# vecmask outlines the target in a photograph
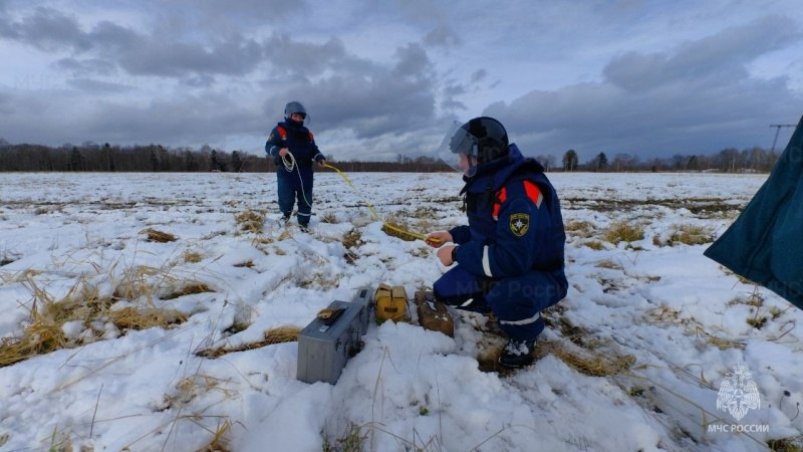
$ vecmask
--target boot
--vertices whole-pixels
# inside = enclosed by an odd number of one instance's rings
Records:
[[[534,362],[533,352],[535,347],[535,340],[521,340],[509,339],[502,352],[499,358],[499,364],[504,367],[509,368],[519,368],[528,366]]]
[[[287,212],[289,213],[283,213],[281,221],[286,225],[289,222],[291,218],[291,213]]]
[[[454,337],[454,322],[446,307],[443,303],[435,301],[432,291],[416,291],[414,298],[417,308],[419,324],[426,329],[434,331],[439,331],[448,336]]]

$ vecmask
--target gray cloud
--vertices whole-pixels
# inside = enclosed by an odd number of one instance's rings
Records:
[[[290,100],[300,100],[308,109],[315,128],[321,130],[344,128],[351,129],[361,139],[375,138],[387,134],[396,134],[417,127],[428,126],[434,116],[434,95],[437,89],[433,74],[432,63],[423,48],[417,44],[409,44],[396,50],[394,64],[388,67],[366,61],[347,54],[341,44],[329,42],[320,46],[305,44],[308,55],[317,55],[332,50],[329,56],[330,64],[337,67],[335,74],[313,82],[306,79],[285,83],[286,88],[284,92],[270,96],[264,105],[266,115],[272,117],[281,112],[285,103]],[[285,61],[285,67],[301,71],[303,66],[298,60]],[[282,39],[285,48],[298,48],[299,43]],[[325,66],[316,66],[306,72],[321,74]]]
[[[69,72],[75,76],[80,77],[91,75],[96,75],[109,76],[117,73],[117,66],[109,61],[95,58],[85,59],[67,58],[63,58],[52,63],[56,69]]]
[[[69,49],[82,50],[88,49],[92,46],[91,41],[81,30],[76,19],[55,9],[39,7],[30,15],[17,22],[10,21],[7,14],[4,19],[0,19],[0,37],[23,42],[45,51],[53,51]]]
[[[227,136],[240,133],[255,134],[264,129],[264,122],[260,114],[236,103],[224,95],[212,93],[201,96],[183,95],[162,99],[145,104],[121,100],[98,100],[75,93],[54,98],[50,92],[38,91],[8,94],[8,104],[14,106],[14,113],[4,116],[0,124],[0,137],[10,138],[12,142],[48,143],[54,145],[66,142],[79,143],[86,141],[105,142],[125,144],[142,143],[159,143],[173,146],[194,145],[224,141]]]
[[[87,32],[83,31],[75,18],[49,8],[37,8],[33,13],[16,22],[3,21],[0,27],[0,36],[21,42],[49,52],[70,51],[78,55],[95,55],[108,62],[113,62],[130,74],[181,77],[187,73],[239,75],[249,73],[263,60],[262,44],[234,33],[221,37],[211,37],[207,43],[184,41],[179,38],[157,34],[146,35],[129,28],[107,21],[100,22]],[[99,60],[91,56],[85,59]]]
[[[469,80],[473,83],[478,83],[486,79],[488,75],[487,71],[484,69],[480,69],[471,74],[471,79]]]
[[[307,106],[315,128],[323,130],[341,128],[348,128],[353,130],[357,138],[373,138],[386,134],[395,134],[419,126],[427,126],[434,114],[432,90],[432,85],[427,80],[410,80],[398,79],[387,74],[376,74],[368,78],[334,76],[314,84],[289,90],[285,96],[273,97],[266,102],[266,109],[270,108],[272,113],[281,110],[286,102],[292,99],[302,100]]]
[[[546,153],[560,154],[572,147],[589,158],[599,152],[615,153],[628,152],[647,158],[666,153],[709,153],[740,143],[765,145],[769,135],[767,127],[770,122],[798,120],[801,96],[788,88],[785,79],[759,79],[750,77],[745,65],[768,52],[780,49],[799,35],[794,23],[780,18],[771,18],[727,30],[683,46],[671,53],[645,55],[633,52],[613,60],[604,70],[605,78],[602,82],[571,85],[555,91],[532,91],[507,104],[498,102],[488,107],[483,113],[499,117],[509,128],[512,136],[535,154]]]
[[[322,44],[311,43],[294,40],[290,37],[276,33],[264,43],[265,59],[269,61],[275,76],[288,75],[294,75],[313,76],[318,75],[330,68],[343,68],[357,70],[362,67],[369,70],[374,66],[367,62],[356,59],[348,54],[342,41],[336,38],[332,38]]]
[[[733,79],[744,78],[746,74],[745,64],[766,53],[775,50],[800,38],[801,34],[798,25],[790,19],[777,16],[769,16],[743,26],[730,28],[714,35],[685,45],[673,54],[642,54],[631,52],[614,59],[606,66],[603,73],[608,81],[626,90],[642,90],[654,88],[668,82],[720,84],[723,79]]]
[[[587,157],[601,151],[638,153],[644,156],[670,153],[713,152],[726,146],[759,144],[770,138],[769,122],[796,122],[801,99],[800,56],[792,55],[801,43],[800,25],[787,17],[760,17],[756,6],[724,0],[671,10],[638,2],[610,5],[564,1],[545,5],[522,2],[495,3],[493,16],[486,14],[491,3],[471,2],[458,8],[430,0],[395,2],[349,2],[334,6],[282,0],[246,0],[229,4],[215,0],[143,1],[138,4],[79,1],[87,15],[75,16],[55,1],[42,1],[51,8],[0,0],[0,41],[8,59],[27,58],[0,80],[0,137],[56,144],[67,141],[158,142],[173,146],[253,140],[252,151],[261,148],[265,134],[288,100],[302,100],[310,111],[313,131],[344,142],[321,143],[323,149],[337,149],[338,157],[385,155],[421,150],[442,137],[442,116],[492,114],[504,121],[514,139],[532,154],[561,154],[571,146]],[[677,44],[674,36],[697,36],[710,27],[712,35]],[[789,63],[777,62],[778,55],[789,55]],[[671,39],[660,36],[677,28]]]
[[[197,19],[197,23],[212,27],[227,27],[232,26],[239,28],[246,24],[259,24],[280,22],[293,15],[303,13],[310,8],[306,1],[300,0],[289,1],[285,0],[237,0],[236,6],[228,2],[222,2],[218,0],[172,0],[176,8],[182,15],[191,12]],[[155,11],[164,10],[166,6],[165,2],[158,0],[146,2],[150,8]]]
[[[439,47],[453,47],[462,44],[462,40],[460,38],[452,29],[444,25],[439,25],[426,34],[423,39],[423,43],[428,46]]]
[[[93,93],[102,94],[108,94],[128,92],[133,90],[134,88],[128,85],[118,83],[114,83],[86,78],[75,78],[68,81],[68,84],[77,89]]]
[[[13,113],[12,102],[11,96],[5,93],[0,91],[0,113],[9,115]]]

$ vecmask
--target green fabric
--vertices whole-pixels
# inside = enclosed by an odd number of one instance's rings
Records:
[[[803,310],[803,117],[799,123],[789,143],[774,167],[769,177],[733,224],[703,254],[738,274],[770,289]]]

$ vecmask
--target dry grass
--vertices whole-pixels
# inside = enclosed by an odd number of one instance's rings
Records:
[[[357,253],[353,251],[353,249],[363,244],[361,231],[354,229],[352,229],[343,236],[342,243],[346,249],[346,252],[344,256],[345,260],[350,264],[354,264],[359,257]]]
[[[256,212],[252,210],[247,210],[235,215],[235,221],[241,231],[256,233],[260,233],[263,229],[265,217],[263,212]]]
[[[362,233],[358,230],[352,229],[344,235],[341,243],[348,249],[354,248],[363,244],[362,237]]]
[[[37,355],[44,354],[64,348],[67,344],[67,340],[61,328],[61,324],[55,322],[50,319],[33,314],[29,326],[25,328],[21,336],[16,338],[3,338],[0,342],[0,367],[11,365]]]
[[[336,214],[333,212],[329,212],[325,214],[320,219],[321,223],[333,224],[337,224],[338,222]]]
[[[218,424],[208,445],[205,446],[198,450],[198,452],[230,452],[231,450],[229,444],[229,437],[232,425],[228,419],[221,423]]]
[[[220,347],[212,349],[206,349],[196,352],[197,356],[214,359],[229,353],[251,350],[274,344],[297,341],[302,328],[295,326],[282,326],[265,331],[263,340],[239,345],[234,347]]]
[[[716,336],[703,332],[706,338],[705,342],[718,348],[721,350],[734,349],[745,349],[745,344],[736,340],[727,339]]]
[[[644,239],[644,228],[640,225],[632,225],[626,222],[618,222],[611,225],[603,234],[603,239],[611,243],[616,244],[623,242],[632,242],[642,240]]]
[[[179,311],[166,309],[148,308],[140,310],[131,307],[127,307],[122,309],[110,311],[108,317],[120,330],[142,330],[154,327],[168,328],[175,325],[181,324],[187,320],[187,316]]]
[[[164,273],[156,268],[144,266],[138,266],[127,270],[124,274],[122,279],[117,285],[114,291],[113,296],[118,299],[127,299],[132,300],[144,296],[150,299],[153,299],[154,290],[153,285],[147,280],[151,277]]]
[[[167,300],[174,299],[185,295],[209,292],[215,292],[205,283],[190,280],[182,281],[171,275],[166,270],[145,266],[137,266],[126,271],[120,281],[115,287],[113,297],[117,300],[121,299],[134,300],[143,297],[150,301],[159,298]]]
[[[147,240],[153,242],[163,243],[175,241],[177,240],[176,236],[172,235],[172,234],[156,230],[151,228],[148,228],[140,232],[147,234]]]
[[[176,291],[162,297],[161,298],[165,300],[175,299],[181,296],[193,294],[213,292],[215,291],[210,288],[206,284],[195,281],[187,281],[182,288]]]
[[[583,243],[583,245],[594,250],[598,251],[603,250],[605,246],[602,242],[595,240],[591,240]]]
[[[774,452],[803,452],[803,435],[798,435],[800,436],[768,440],[766,443],[769,449]]]
[[[705,343],[716,347],[721,350],[734,349],[744,349],[745,344],[737,340],[719,337],[709,332],[710,328],[706,328],[700,323],[694,319],[690,318],[682,318],[680,311],[664,305],[662,305],[647,312],[645,316],[648,322],[652,324],[663,325],[679,325],[687,335],[694,335]]]
[[[595,267],[609,269],[617,270],[621,270],[623,269],[622,265],[606,259],[607,260],[602,260],[598,262],[595,265]]]
[[[594,235],[595,227],[593,224],[587,221],[582,221],[572,220],[574,221],[569,221],[565,224],[564,228],[568,236],[574,236],[584,238],[589,238]]]
[[[697,245],[711,243],[713,240],[713,233],[706,228],[700,226],[686,225],[680,225],[670,238],[670,243],[682,243],[688,245]]]
[[[185,406],[191,403],[198,396],[209,392],[213,390],[217,390],[228,396],[234,396],[234,391],[221,387],[222,380],[213,376],[200,374],[194,374],[180,380],[176,385],[175,390],[170,393],[165,395],[163,402],[158,408],[159,411],[164,411],[172,408]]]
[[[200,253],[187,250],[182,255],[184,261],[188,263],[196,263],[200,262],[203,258],[203,255]]]
[[[673,227],[673,231],[666,240],[661,239],[657,234],[653,239],[653,243],[657,246],[674,246],[679,244],[692,245],[700,245],[713,242],[714,236],[712,231],[705,227],[690,225],[677,225]]]
[[[610,356],[602,353],[571,346],[561,342],[546,341],[537,343],[536,354],[544,354],[551,353],[576,370],[584,374],[592,376],[602,377],[620,374],[624,373],[630,370],[636,362],[636,358],[632,355],[616,356]]]
[[[345,433],[342,437],[336,439],[334,443],[330,443],[330,439],[324,436],[322,450],[325,452],[361,452],[364,448],[364,444],[368,437],[368,432],[356,424],[351,424],[347,429]]]
[[[178,311],[153,308],[139,309],[128,307],[118,310],[111,309],[116,300],[109,297],[101,297],[97,288],[80,281],[60,300],[55,300],[45,291],[38,287],[32,277],[28,276],[25,283],[33,294],[33,301],[29,316],[20,334],[14,337],[7,337],[0,340],[0,367],[7,366],[33,357],[65,348],[72,348],[100,339],[107,334],[105,325],[113,324],[122,335],[129,330],[141,330],[156,326],[164,328],[168,328],[186,321],[186,315]],[[74,337],[67,337],[63,326],[69,322],[80,322],[84,331]]]

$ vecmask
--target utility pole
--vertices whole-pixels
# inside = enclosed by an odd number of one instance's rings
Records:
[[[774,150],[780,130],[781,128],[796,127],[796,125],[794,124],[771,124],[770,127],[775,127],[776,131],[772,146],[770,153],[774,152]]]

